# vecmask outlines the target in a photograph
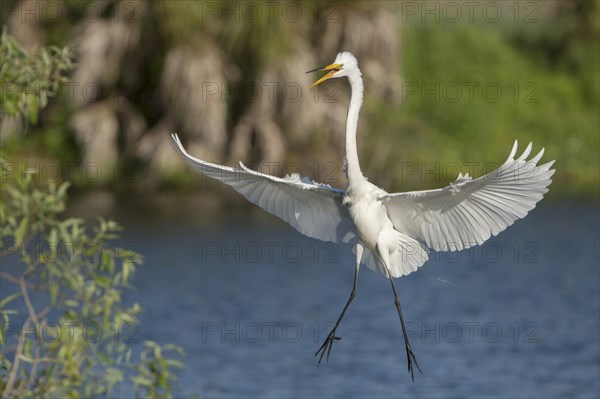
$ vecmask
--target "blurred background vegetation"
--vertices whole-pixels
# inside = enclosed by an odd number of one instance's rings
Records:
[[[74,70],[63,75],[65,83],[39,114],[23,118],[9,117],[11,86],[3,75],[1,137],[3,158],[13,161],[27,160],[43,173],[58,165],[60,180],[73,180],[75,190],[101,186],[116,190],[204,189],[206,185],[175,156],[169,145],[169,133],[178,132],[193,155],[229,165],[241,160],[271,173],[297,172],[342,187],[343,136],[348,94],[346,82],[337,81],[316,91],[306,89],[315,78],[304,71],[331,62],[339,50],[356,53],[366,81],[366,101],[358,131],[362,166],[371,180],[393,191],[443,186],[461,171],[481,176],[506,158],[514,140],[546,147],[546,159],[558,159],[552,196],[598,196],[599,159],[599,2],[593,1],[477,2],[470,8],[455,2],[248,2],[112,0],[3,0],[1,25],[27,50],[53,45],[70,48]],[[31,88],[21,107],[32,101],[46,102],[46,97]]]

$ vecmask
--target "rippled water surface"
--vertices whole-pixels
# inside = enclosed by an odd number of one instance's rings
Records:
[[[361,271],[358,294],[339,330],[342,339],[335,344],[329,362],[317,367],[314,354],[343,307],[352,286],[353,258],[350,247],[337,247],[307,239],[283,223],[260,212],[245,211],[234,216],[203,215],[201,206],[190,216],[176,213],[160,217],[131,209],[121,217],[126,227],[125,241],[137,245],[145,257],[145,264],[135,275],[136,292],[128,293],[127,300],[139,301],[145,309],[136,338],[176,342],[186,350],[186,367],[179,375],[179,386],[184,394],[198,394],[208,397],[367,397],[396,397],[408,394],[419,397],[494,396],[519,397],[599,397],[599,214],[596,205],[567,202],[545,202],[527,217],[485,245],[459,253],[434,255],[419,271],[397,281],[412,345],[423,372],[412,384],[408,374],[402,335],[389,281],[365,267]]]
[[[208,397],[405,397],[599,397],[599,211],[595,204],[545,201],[529,216],[483,246],[458,253],[434,255],[419,271],[396,281],[412,344],[423,373],[410,380],[400,325],[388,280],[366,268],[361,269],[358,293],[338,332],[343,338],[335,344],[329,361],[317,367],[316,351],[347,300],[352,285],[354,262],[350,247],[323,244],[304,237],[285,224],[259,211],[246,210],[231,214],[206,214],[201,203],[160,215],[140,206],[124,206],[118,218],[125,227],[123,241],[143,252],[146,264],[137,270],[134,283],[138,290],[126,293],[126,302],[138,301],[145,310],[134,338],[177,343],[186,350],[185,368],[178,373],[180,394]]]

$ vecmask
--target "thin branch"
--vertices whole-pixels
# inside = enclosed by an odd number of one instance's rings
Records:
[[[23,345],[25,340],[25,336],[24,331],[26,331],[27,327],[31,322],[31,316],[26,319],[26,320],[22,327],[21,334],[15,353],[15,360],[13,364],[12,363],[12,368],[7,380],[6,385],[6,390],[4,393],[5,397],[14,397],[15,385],[16,376],[20,368],[20,364],[21,360],[20,356],[23,351]]]
[[[20,278],[13,275],[13,274],[7,272],[1,271],[0,272],[0,278],[4,279],[13,283],[20,285]],[[44,291],[46,290],[43,285],[40,284],[36,284],[26,281],[25,282],[26,287],[37,291]]]
[[[20,279],[10,273],[6,272],[0,271],[0,278],[4,279],[16,284],[20,284]]]
[[[33,321],[37,331],[38,337],[40,334],[40,327],[38,318],[29,296],[26,286],[26,282],[23,276],[19,280],[19,285],[29,312],[29,316],[23,326],[16,353],[15,358],[11,372],[7,381],[7,385],[6,397],[17,397],[24,387],[23,384],[25,380],[21,381],[15,390],[13,387],[16,375],[20,367],[20,363],[24,356],[22,353],[23,351],[23,344],[25,341],[25,331],[29,331],[25,327]]]
[[[25,277],[26,277],[32,274],[36,271],[37,267],[43,264],[39,259],[29,264],[23,275]]]
[[[46,306],[46,307],[37,313],[37,317],[40,319],[41,319],[48,315],[52,308],[50,306]]]
[[[59,359],[52,358],[46,357],[38,357],[35,359],[33,359],[24,355],[19,355],[20,359],[35,366],[40,363],[61,363],[63,362]],[[32,373],[33,377],[34,373]]]
[[[10,254],[14,254],[18,248],[16,245],[13,245],[0,251],[0,257],[1,255],[2,259],[6,259],[6,257]]]
[[[24,277],[20,277],[20,283],[19,283],[23,296],[31,317],[37,329],[41,328],[40,327],[38,318],[29,296],[26,286],[26,281]],[[39,330],[38,333],[39,335]]]

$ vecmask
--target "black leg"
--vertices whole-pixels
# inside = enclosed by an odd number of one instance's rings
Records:
[[[415,356],[410,345],[402,312],[401,310],[400,301],[397,294],[394,283],[392,278],[390,276],[390,280],[395,298],[395,305],[397,309],[401,323],[402,327],[406,350],[408,362],[408,371],[410,372],[413,383],[414,381],[414,371],[412,363],[414,362],[419,372],[422,373]]]
[[[354,280],[354,284],[349,298],[342,312],[338,318],[333,328],[327,337],[322,345],[315,354],[315,356],[320,355],[318,363],[319,366],[325,354],[328,353],[326,358],[328,361],[330,354],[331,350],[334,342],[339,340],[342,338],[335,335],[338,327],[349,306],[354,298],[356,294],[359,267],[357,265],[355,272]]]

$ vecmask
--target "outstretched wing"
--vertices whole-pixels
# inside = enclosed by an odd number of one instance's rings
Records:
[[[515,141],[512,151],[504,164],[491,173],[474,180],[467,175],[460,175],[455,182],[441,189],[389,194],[381,196],[389,216],[397,230],[424,243],[429,247],[437,251],[461,250],[482,243],[493,235],[496,235],[519,219],[525,217],[548,190],[554,170],[550,169],[554,161],[538,166],[538,162],[544,153],[544,149],[530,160],[525,160],[531,151],[532,143],[528,145],[523,154],[517,160],[513,158],[517,149],[517,141]]]
[[[280,178],[260,173],[249,169],[240,162],[240,168],[233,168],[204,161],[189,155],[175,133],[172,137],[175,148],[180,152],[188,163],[205,174],[230,186],[243,195],[251,202],[285,221],[306,236],[324,241],[339,242],[350,242],[356,235],[355,230],[346,208],[342,206],[344,191],[326,185],[313,182],[296,174]]]

